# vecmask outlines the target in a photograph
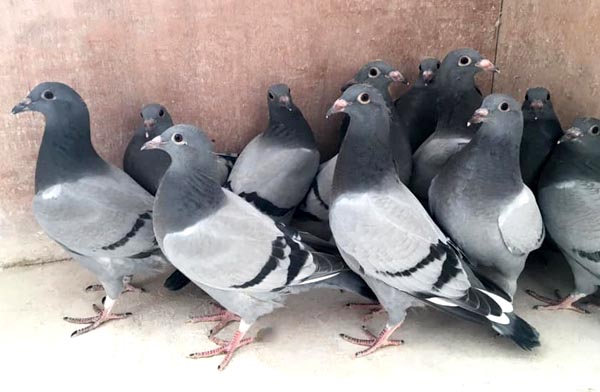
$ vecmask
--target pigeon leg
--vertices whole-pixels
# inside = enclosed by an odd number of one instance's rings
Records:
[[[553,299],[542,296],[531,290],[526,290],[527,293],[534,298],[547,304],[548,305],[538,305],[534,306],[534,309],[539,310],[569,310],[574,311],[579,313],[588,314],[589,311],[580,306],[574,303],[578,301],[586,296],[585,294],[571,294],[563,299]]]
[[[369,312],[363,316],[363,321],[367,321],[371,319],[377,315],[385,312],[385,309],[378,303],[350,303],[345,306],[352,308],[366,309]]]
[[[186,323],[211,322],[218,321],[218,324],[209,331],[209,337],[212,337],[218,333],[228,325],[233,322],[241,321],[240,317],[228,311],[219,305],[212,302],[213,307],[217,308],[218,312],[214,314],[202,316],[198,316],[190,318]]]
[[[351,337],[345,334],[339,334],[343,339],[351,343],[363,346],[367,346],[368,348],[362,351],[355,353],[355,357],[363,357],[371,354],[380,348],[391,346],[399,346],[405,342],[402,340],[393,340],[389,339],[396,329],[400,327],[402,323],[392,326],[386,325],[378,336],[376,336],[372,333],[364,326],[362,327],[363,331],[370,337],[367,339],[359,339]]]
[[[139,292],[141,293],[146,291],[142,288],[139,288],[134,286],[131,284],[132,276],[133,275],[128,275],[123,278],[124,291],[123,289],[122,293],[133,292]],[[100,284],[95,284],[89,286],[85,288],[85,292],[92,292],[103,291],[104,287]]]
[[[94,303],[93,308],[97,315],[92,317],[82,318],[64,317],[63,319],[68,322],[78,324],[90,324],[82,329],[75,330],[71,335],[71,337],[79,336],[95,329],[104,323],[112,320],[123,319],[132,315],[132,313],[110,313],[116,301],[108,297],[106,297],[104,309],[102,309]]]
[[[247,332],[251,325],[242,320],[241,321],[238,329],[234,334],[231,341],[225,341],[214,337],[210,339],[221,347],[202,352],[192,353],[188,357],[193,359],[204,358],[220,355],[225,355],[225,357],[218,367],[219,370],[224,370],[227,366],[232,358],[235,351],[240,348],[253,342],[254,338],[243,338],[246,332]]]

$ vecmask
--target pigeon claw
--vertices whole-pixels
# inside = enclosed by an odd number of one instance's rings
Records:
[[[83,328],[77,330],[72,333],[71,336],[72,337],[80,336],[97,328],[101,325],[111,320],[123,319],[128,317],[133,314],[129,312],[125,313],[111,313],[110,309],[103,309],[93,303],[93,309],[96,313],[96,316],[87,317],[85,318],[63,317],[63,320],[71,323],[80,324],[90,324]]]
[[[583,314],[588,314],[591,312],[576,303],[586,295],[581,294],[573,294],[569,295],[563,299],[552,299],[538,294],[532,290],[526,290],[527,294],[540,301],[547,305],[535,305],[533,308],[536,310],[568,310]],[[558,294],[557,290],[554,294]]]
[[[362,331],[370,338],[366,339],[358,339],[345,334],[340,334],[341,338],[351,343],[361,346],[366,346],[367,349],[357,352],[353,355],[357,358],[369,355],[381,348],[391,346],[398,346],[403,344],[404,340],[396,340],[390,339],[391,336],[396,329],[400,327],[401,323],[400,323],[392,327],[385,326],[379,335],[376,335],[371,332],[364,326],[362,326]]]
[[[226,355],[218,367],[218,370],[224,370],[231,360],[235,352],[240,348],[253,342],[255,338],[243,338],[244,332],[237,330],[233,336],[231,341],[222,340],[215,337],[211,338],[212,342],[220,346],[214,349],[202,352],[193,353],[187,356],[192,359],[206,358],[221,355]]]

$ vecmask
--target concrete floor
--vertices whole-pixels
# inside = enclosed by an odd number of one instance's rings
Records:
[[[259,342],[243,348],[238,352],[224,373],[215,369],[222,357],[194,360],[185,358],[188,353],[216,347],[205,337],[212,324],[185,324],[187,317],[210,311],[209,300],[199,289],[189,286],[181,292],[172,293],[162,288],[162,279],[139,281],[149,292],[124,294],[115,311],[130,311],[135,314],[127,320],[113,321],[86,335],[72,339],[68,336],[78,326],[61,321],[63,315],[92,316],[91,303],[100,301],[103,293],[85,293],[82,288],[94,282],[93,276],[72,261],[39,266],[8,269],[0,272],[0,371],[2,384],[17,386],[14,390],[31,390],[36,386],[48,390],[143,389],[147,387],[201,390],[205,387],[220,386],[269,390],[328,385],[348,389],[386,385],[403,391],[440,389],[447,390],[492,390],[600,391],[600,310],[595,307],[592,315],[582,315],[571,312],[541,312],[530,309],[535,301],[522,293],[518,294],[515,306],[521,315],[540,331],[543,346],[532,353],[523,351],[485,328],[455,319],[433,309],[421,309],[411,312],[404,326],[396,335],[405,340],[404,346],[386,348],[366,358],[354,359],[351,354],[360,349],[338,338],[340,331],[360,337],[361,311],[344,307],[346,302],[359,300],[354,296],[333,291],[319,290],[289,298],[288,306],[262,319],[251,329],[250,334],[259,336]],[[536,289],[549,294],[555,286],[568,291],[568,281],[558,284],[557,279],[569,272],[555,263],[547,267],[537,263],[531,263],[519,287]],[[385,316],[378,316],[366,324],[374,330],[381,328]],[[546,282],[537,285],[532,279],[533,275]],[[231,327],[219,335],[228,338]]]

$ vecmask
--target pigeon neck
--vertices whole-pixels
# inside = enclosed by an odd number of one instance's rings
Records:
[[[541,186],[548,182],[555,183],[567,181],[571,181],[577,179],[587,181],[596,181],[600,182],[600,159],[597,154],[581,154],[576,151],[570,146],[564,145],[572,142],[566,141],[556,146],[544,170],[544,178],[549,179],[545,181],[543,179]]]
[[[161,242],[167,232],[179,232],[193,225],[203,218],[212,215],[224,201],[224,192],[216,180],[217,176],[217,166],[214,154],[206,151],[201,152],[190,150],[174,159],[164,176],[157,191],[154,210],[155,228],[157,236]]]
[[[478,127],[467,127],[466,124],[475,111],[480,105],[482,101],[482,96],[476,86],[472,75],[461,75],[449,80],[445,79],[441,80],[440,96],[438,100],[438,126],[449,129],[456,128],[460,129],[470,134],[474,133]]]
[[[300,111],[295,108],[290,112],[286,110],[284,114],[278,109],[276,114],[270,113],[269,126],[264,135],[267,140],[277,140],[278,143],[285,143],[286,146],[293,147],[316,148],[316,143],[311,129]]]
[[[71,110],[67,115],[55,112],[45,113],[46,123],[36,167],[35,186],[36,193],[56,184],[63,182],[74,181],[83,176],[102,171],[107,165],[96,152],[91,142],[89,116],[88,109],[85,106]]]
[[[524,121],[524,131],[537,132],[541,132],[545,137],[554,141],[557,141],[563,134],[561,126],[557,116],[552,110],[548,110],[541,113],[533,113],[528,111],[523,113]]]
[[[390,133],[390,118],[388,110],[384,107],[375,107],[370,112],[365,111],[352,114],[347,134],[342,143],[337,160],[333,184],[333,198],[344,192],[375,189],[383,186],[386,182],[396,176],[392,155],[389,145]]]
[[[522,121],[512,126],[502,126],[490,123],[484,123],[466,148],[465,155],[472,156],[473,163],[473,167],[483,169],[488,173],[488,178],[496,183],[507,184],[502,180],[508,180],[518,185],[518,182],[522,183],[520,165],[520,146],[522,131]]]

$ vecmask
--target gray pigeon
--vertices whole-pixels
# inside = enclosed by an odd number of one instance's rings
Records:
[[[412,170],[412,154],[406,129],[400,120],[393,105],[392,98],[389,92],[389,88],[392,82],[408,83],[400,71],[383,61],[378,60],[367,63],[357,72],[355,76],[342,87],[342,91],[353,85],[363,83],[371,85],[380,91],[384,98],[388,107],[391,118],[392,130],[391,144],[394,157],[394,163],[401,181],[408,183]],[[313,181],[308,193],[298,208],[294,217],[293,226],[327,240],[331,238],[328,217],[329,200],[337,155],[322,164],[316,177]],[[341,127],[342,141],[348,127],[349,118],[345,117]]]
[[[401,96],[394,102],[394,106],[407,131],[412,151],[416,151],[419,146],[435,131],[437,120],[436,113],[436,109],[438,90],[437,86],[436,75],[440,67],[440,61],[435,58],[424,58],[419,65],[419,77],[410,90]]]
[[[125,151],[123,163],[124,171],[128,174],[151,194],[155,195],[160,181],[170,162],[169,155],[162,151],[141,151],[142,144],[161,134],[174,124],[165,106],[155,103],[146,105],[142,109],[140,114],[143,123],[134,133]],[[218,154],[218,170],[220,183],[224,184],[228,178],[238,154]],[[176,270],[167,279],[164,284],[167,289],[174,291],[181,289],[189,283],[189,279]],[[131,286],[127,286],[126,290],[130,291],[136,289]]]
[[[519,103],[511,97],[503,94],[494,94],[485,98],[481,107],[475,111],[471,122],[483,124],[468,145],[451,157],[433,181],[429,191],[430,212],[440,226],[465,253],[474,265],[475,272],[490,280],[512,298],[517,288],[517,280],[523,269],[528,254],[541,246],[544,236],[544,228],[541,215],[533,193],[522,181],[519,165],[519,150],[523,126],[523,118]]]
[[[127,276],[139,273],[157,274],[165,270],[169,264],[160,251],[154,236],[152,220],[153,197],[125,173],[105,162],[97,153],[91,143],[89,113],[83,99],[72,89],[63,83],[47,82],[36,86],[26,98],[13,108],[12,114],[28,111],[40,112],[46,117],[46,124],[37,162],[35,178],[34,215],[45,233],[60,245],[75,259],[98,278],[107,293],[103,309],[95,305],[96,316],[81,318],[65,317],[65,321],[89,325],[74,332],[71,336],[77,336],[92,330],[110,320],[128,317],[131,313],[117,314],[110,312],[124,287],[123,279]]]
[[[554,111],[549,91],[541,86],[534,88],[530,88],[527,92],[522,107],[524,123],[520,154],[520,160],[521,172],[524,183],[532,189],[536,189],[537,182],[543,166],[550,154],[556,143],[563,134],[561,125],[557,116]]]
[[[269,88],[267,96],[269,111],[269,126],[264,132],[254,138],[241,152],[231,172],[227,185],[233,192],[255,205],[258,209],[278,222],[289,223],[296,207],[304,198],[319,167],[319,154],[312,131],[298,107],[293,103],[289,87],[284,84],[276,84]]]
[[[481,93],[475,85],[475,75],[482,69],[489,72],[498,72],[497,68],[488,60],[484,58],[474,49],[458,49],[449,53],[444,59],[439,70],[437,78],[438,87],[437,118],[436,130],[417,150],[413,156],[413,173],[409,187],[418,198],[425,202],[431,181],[444,165],[447,160],[469,142],[478,128],[467,126],[467,122],[471,115],[480,105],[482,101]]]
[[[539,345],[538,332],[513,313],[512,304],[501,296],[486,289],[471,273],[463,255],[434,223],[420,203],[404,184],[400,182],[392,166],[392,156],[388,141],[390,129],[385,101],[375,88],[365,85],[356,85],[346,90],[330,109],[328,114],[343,112],[351,116],[350,126],[341,148],[335,170],[330,218],[330,224],[335,241],[347,265],[364,279],[375,293],[388,314],[388,321],[379,335],[369,333],[370,339],[356,339],[342,334],[345,340],[368,347],[355,356],[368,355],[381,347],[400,344],[401,341],[390,340],[390,336],[404,321],[407,309],[416,304],[425,303],[469,320],[489,325],[500,334],[508,336],[526,350]]]
[[[167,154],[161,151],[144,152],[140,151],[143,144],[160,134],[173,125],[173,122],[170,115],[165,107],[159,104],[154,103],[143,107],[140,114],[143,123],[134,133],[125,151],[123,162],[123,170],[151,194],[155,195],[157,189],[160,181],[169,164],[169,158]]]
[[[258,318],[282,306],[286,295],[314,287],[317,283],[373,296],[363,281],[350,271],[339,256],[316,252],[304,243],[297,233],[276,222],[234,193],[221,187],[215,179],[217,170],[211,144],[203,132],[192,126],[178,124],[144,145],[145,149],[162,149],[170,154],[172,162],[161,183],[157,195],[154,218],[156,236],[161,248],[173,263],[187,276],[232,314],[239,316],[240,324],[231,341],[223,341],[213,336],[212,340],[221,347],[190,355],[193,359],[225,354],[219,369],[225,368],[238,348],[252,342],[252,338],[243,338],[247,331]]]
[[[587,313],[584,308],[574,303],[595,292],[600,286],[600,205],[600,119],[587,117],[575,119],[572,129],[568,129],[552,153],[542,172],[538,192],[538,200],[549,236],[555,241],[570,266],[574,276],[575,288],[567,297],[558,301],[541,296],[531,291],[528,292],[538,299],[548,303],[548,306],[540,306],[536,308],[550,310],[567,309]]]

